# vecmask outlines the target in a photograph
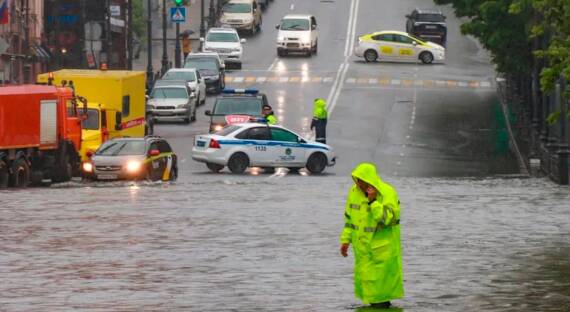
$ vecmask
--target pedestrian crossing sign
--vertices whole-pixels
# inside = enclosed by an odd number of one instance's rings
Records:
[[[171,7],[170,10],[171,21],[174,23],[182,23],[186,22],[186,8],[184,7]]]

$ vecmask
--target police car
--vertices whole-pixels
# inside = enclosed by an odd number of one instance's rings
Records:
[[[178,174],[177,157],[166,140],[155,136],[148,136],[143,138],[119,138],[110,140],[101,145],[93,155],[88,155],[90,160],[82,164],[82,172],[84,177],[89,180],[138,180],[142,179],[155,180],[175,180]]]
[[[360,36],[358,39],[358,43],[354,50],[354,54],[359,57],[363,57],[366,62],[373,62],[377,60],[401,62],[416,62],[419,60],[425,64],[429,64],[433,62],[437,62],[441,63],[445,62],[445,48],[435,43],[421,40],[407,33],[398,31],[382,31]]]
[[[265,123],[254,122],[229,125],[214,134],[196,135],[191,157],[196,161],[205,163],[212,172],[220,172],[226,165],[232,173],[242,174],[248,167],[258,167],[269,168],[284,167],[294,171],[305,168],[310,172],[316,174],[322,173],[327,166],[335,165],[335,158],[332,148],[325,144],[308,141],[297,134],[279,125],[269,125]]]
[[[264,105],[269,105],[266,95],[255,89],[235,89],[227,88],[222,91],[222,94],[217,97],[212,110],[206,110],[204,114],[210,117],[210,132],[212,133],[220,130],[225,126],[229,124],[248,122],[251,117],[261,118],[263,116],[262,109]]]

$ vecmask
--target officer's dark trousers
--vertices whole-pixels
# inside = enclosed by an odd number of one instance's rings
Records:
[[[326,144],[326,131],[327,119],[319,119],[313,118],[311,125],[311,128],[315,127],[316,136],[315,141],[325,144]]]

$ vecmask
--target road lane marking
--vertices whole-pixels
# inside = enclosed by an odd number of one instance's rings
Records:
[[[438,86],[444,86],[446,82],[441,80],[437,80],[436,82],[435,80],[435,84]]]
[[[352,55],[354,48],[355,38],[357,21],[358,17],[358,12],[359,8],[360,0],[356,0],[355,8],[354,10],[354,14],[353,25],[351,34],[350,39],[350,45],[347,57],[351,55]]]
[[[256,81],[256,77],[248,76],[250,77],[246,77],[245,82],[249,83],[254,82]]]
[[[273,71],[274,68],[279,60],[280,59],[276,58],[274,60],[268,68],[267,71]]]
[[[457,86],[457,82],[456,81],[448,80],[447,82],[447,86],[450,87],[455,87]]]
[[[346,83],[352,84],[356,83],[356,78],[348,78],[346,81]]]
[[[465,82],[463,81],[459,81],[461,82],[458,82],[458,86],[461,87],[466,87],[469,85]]]
[[[323,82],[327,83],[332,82],[335,80],[331,77],[325,77],[323,80]]]
[[[349,14],[348,26],[346,36],[345,46],[344,55],[346,57],[348,56],[348,52],[350,44],[351,32],[353,23],[354,15],[356,0],[351,0]]]
[[[392,81],[391,79],[391,84],[394,85],[400,85],[401,81],[397,79],[393,79]]]
[[[265,77],[257,77],[257,80],[255,80],[259,83],[263,83],[268,79]]]
[[[290,77],[280,77],[279,80],[279,82],[288,82],[289,78]]]
[[[367,84],[369,80],[364,78],[358,78],[357,81],[358,84]]]
[[[322,81],[324,82],[322,77],[314,77],[311,79],[311,83],[312,82],[318,83]]]
[[[298,82],[300,81],[300,77],[290,77],[289,82]]]
[[[306,76],[301,78],[301,82],[309,82],[310,80],[310,78]]]
[[[474,88],[478,88],[479,86],[479,82],[475,81],[471,81],[469,84],[470,87]]]
[[[380,82],[381,85],[386,86],[390,84],[390,80],[388,79],[381,79]]]
[[[294,2],[292,5],[291,3],[290,10],[293,11],[295,7],[295,6]]]
[[[412,86],[413,84],[413,80],[406,79],[404,80],[403,81],[403,85],[407,87]]]
[[[370,78],[368,81],[369,84],[378,84],[378,79],[374,78]]]
[[[240,83],[244,81],[244,77],[235,77],[234,80],[235,83]]]
[[[226,83],[230,83],[232,82],[234,78],[232,77],[226,76],[224,80]]]
[[[480,81],[480,86],[484,88],[487,87],[491,87],[491,83],[486,81],[482,81],[481,83]]]

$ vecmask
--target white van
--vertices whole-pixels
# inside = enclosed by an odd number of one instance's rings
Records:
[[[316,18],[311,15],[286,15],[281,20],[280,24],[275,27],[278,29],[277,44],[277,54],[280,56],[284,56],[291,52],[299,52],[304,53],[310,56],[317,53],[318,47],[318,36]]]

